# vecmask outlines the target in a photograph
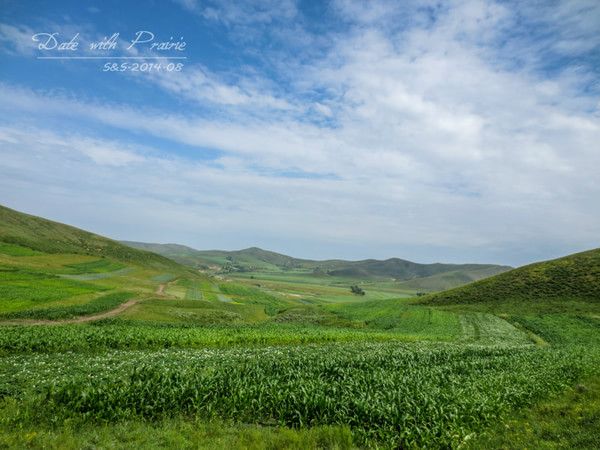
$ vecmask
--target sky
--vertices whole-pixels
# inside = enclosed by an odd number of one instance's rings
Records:
[[[190,0],[162,1],[57,1],[0,0],[0,204],[118,239],[187,245],[199,249],[237,249],[256,246],[304,258],[401,258],[419,262],[472,262],[520,265],[600,246],[600,3],[596,0],[542,1],[402,1]],[[113,48],[93,47],[115,35]]]

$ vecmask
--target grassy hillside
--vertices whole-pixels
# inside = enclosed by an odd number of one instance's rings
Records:
[[[163,256],[176,262],[190,267],[199,268],[207,267],[210,263],[209,261],[198,258],[197,253],[198,251],[187,246],[176,244],[157,244],[126,241],[120,241],[120,243],[129,247],[157,254]]]
[[[104,237],[70,226],[19,212],[0,206],[0,321],[15,320],[67,320],[96,315],[113,310],[116,314],[125,303],[130,307],[136,302],[154,296],[162,283],[164,291],[167,282],[180,277],[199,279],[199,275],[169,259],[150,252],[134,249]]]
[[[202,251],[178,244],[158,244],[126,241],[122,241],[123,244],[136,248],[154,252],[191,267],[202,268],[213,266],[235,265],[240,270],[287,270],[295,268],[311,268],[315,261],[304,260],[254,247],[237,251],[208,250]]]
[[[496,275],[505,271],[499,269],[499,266],[485,266],[480,268],[456,270],[441,273],[426,277],[417,278],[399,283],[399,287],[409,290],[424,291],[441,291],[460,286]],[[511,270],[507,266],[506,270]]]
[[[423,301],[430,303],[447,304],[492,303],[515,302],[543,302],[547,300],[576,301],[582,301],[600,303],[600,248],[548,261],[536,263],[506,272],[468,285],[443,292],[433,294]]]
[[[138,263],[151,266],[168,268],[178,266],[172,260],[156,254],[132,248],[110,239],[67,225],[16,211],[0,205],[0,241],[7,250],[12,244],[13,252],[38,252],[54,254],[74,254],[113,258],[121,261]]]
[[[355,278],[371,278],[375,277],[386,278],[393,278],[399,280],[410,280],[418,278],[430,277],[440,274],[452,272],[462,274],[467,282],[472,280],[471,272],[484,270],[491,275],[511,269],[505,266],[478,264],[465,264],[461,265],[453,264],[442,264],[438,263],[430,264],[421,264],[396,258],[392,258],[383,261],[377,260],[368,260],[352,262],[347,262],[341,267],[329,271],[329,274],[336,276],[345,276]]]
[[[456,286],[509,270],[511,267],[485,264],[420,264],[396,258],[381,260],[372,259],[357,261],[331,260],[320,261],[300,259],[254,247],[237,251],[223,251],[219,250],[201,251],[175,244],[151,244],[125,241],[124,244],[137,248],[152,251],[187,265],[199,268],[213,266],[224,267],[233,272],[261,272],[296,271],[311,275],[370,280],[375,279],[393,279],[403,281],[431,277],[441,274],[449,274],[444,278],[428,280],[407,288],[411,289],[438,290]]]

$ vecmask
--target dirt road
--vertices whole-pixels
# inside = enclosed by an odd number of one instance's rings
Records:
[[[91,322],[115,316],[133,306],[140,301],[137,299],[132,299],[111,310],[92,315],[76,317],[77,318],[58,320],[40,320],[26,319],[18,320],[0,321],[0,325],[57,325],[81,323]],[[168,283],[161,283],[156,290],[156,295],[162,296],[166,295],[164,291]]]
[[[58,320],[33,320],[25,319],[21,320],[5,321],[0,322],[1,325],[55,325],[70,324],[90,322],[99,320],[115,316],[138,303],[138,299],[132,299],[120,305],[116,308],[108,311],[92,315],[78,317],[70,319]]]

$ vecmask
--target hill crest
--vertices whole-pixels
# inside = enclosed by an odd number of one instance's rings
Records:
[[[127,246],[117,241],[69,225],[24,213],[0,205],[0,241],[9,244],[13,244],[49,254],[62,253],[109,257],[126,262],[133,262],[154,267],[172,268],[179,266],[176,262],[160,255]]]
[[[213,250],[197,250],[184,246],[173,246],[173,244],[153,244],[134,242],[123,242],[128,245],[156,252],[183,264],[198,268],[206,268],[212,266],[219,266],[235,271],[280,271],[299,270],[307,272],[313,271],[321,276],[328,275],[336,277],[359,279],[372,279],[376,278],[399,281],[403,281],[435,276],[444,273],[457,273],[455,279],[462,283],[475,280],[508,270],[511,267],[489,264],[445,264],[441,263],[421,264],[395,257],[384,260],[368,259],[355,261],[335,260],[312,260],[296,258],[290,256],[256,247],[252,247],[235,251]]]
[[[471,284],[428,296],[424,301],[439,304],[471,304],[478,303],[527,302],[556,299],[591,301],[600,303],[600,248],[565,256],[560,258],[535,263],[505,272]]]

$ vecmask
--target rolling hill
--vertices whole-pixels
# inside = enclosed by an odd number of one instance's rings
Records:
[[[488,276],[502,272],[511,269],[506,266],[479,264],[442,264],[438,263],[430,264],[421,264],[396,258],[384,260],[370,260],[343,262],[328,271],[329,275],[356,278],[392,278],[398,280],[410,280],[424,278],[452,272],[460,274],[465,282],[469,282],[476,278],[473,272],[487,271]]]
[[[313,261],[299,259],[254,247],[237,251],[230,251],[214,250],[200,251],[180,244],[160,244],[125,241],[120,242],[124,244],[136,248],[157,253],[185,265],[197,268],[207,268],[211,266],[224,266],[228,264],[235,264],[241,271],[258,270],[286,270],[296,268],[312,268]]]
[[[416,278],[399,283],[399,287],[420,291],[441,291],[464,285],[476,281],[490,277],[502,272],[495,266],[489,266],[489,267],[455,270],[444,272],[426,277]]]
[[[113,258],[120,261],[135,263],[151,267],[168,269],[180,267],[177,263],[169,259],[154,253],[133,248],[122,244],[118,242],[81,229],[35,216],[19,212],[0,205],[0,242],[14,245],[49,254],[71,254]]]
[[[257,271],[299,271],[308,274],[365,280],[380,279],[403,281],[416,280],[410,288],[428,290],[453,287],[510,270],[510,267],[486,264],[421,264],[396,258],[381,260],[372,259],[357,261],[331,260],[320,261],[300,259],[254,247],[237,251],[223,251],[219,250],[201,251],[177,244],[153,244],[123,241],[124,244],[137,248],[155,252],[183,264],[198,268],[207,268],[211,266],[227,267],[234,271],[246,272]],[[416,282],[422,278],[422,284]]]
[[[571,300],[600,303],[600,249],[595,249],[548,261],[540,262],[525,266],[461,287],[430,295],[423,301],[439,304],[463,304],[517,302],[533,302],[549,300],[557,300],[566,301]]]

